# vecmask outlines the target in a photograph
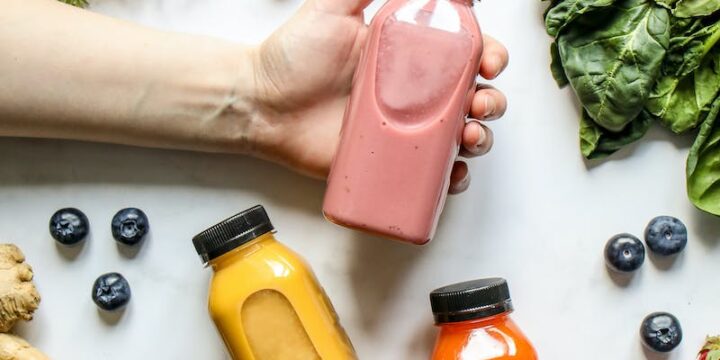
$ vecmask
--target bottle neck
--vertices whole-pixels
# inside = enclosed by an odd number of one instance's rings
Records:
[[[268,232],[231,250],[224,254],[216,258],[209,261],[208,265],[216,272],[233,264],[252,254],[265,245],[276,241],[273,232]]]
[[[436,326],[443,328],[472,329],[475,328],[480,328],[490,326],[509,321],[511,321],[509,316],[512,312],[512,310],[508,310],[499,314],[487,317],[472,319],[456,322],[451,322],[437,323]]]

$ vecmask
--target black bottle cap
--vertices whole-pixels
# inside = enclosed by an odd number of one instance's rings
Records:
[[[263,206],[258,205],[239,213],[215,225],[200,233],[193,238],[193,242],[194,246],[204,263],[208,262],[240,246],[257,238],[262,235],[273,231],[274,228]]]
[[[512,302],[510,297],[509,290],[506,280],[501,278],[488,278],[459,283],[436,289],[430,293],[431,306],[436,323],[444,323],[457,322],[475,319],[485,318],[513,310]]]

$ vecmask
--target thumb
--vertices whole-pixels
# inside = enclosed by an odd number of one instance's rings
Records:
[[[313,0],[320,9],[334,14],[343,15],[360,15],[362,12],[373,0]]]

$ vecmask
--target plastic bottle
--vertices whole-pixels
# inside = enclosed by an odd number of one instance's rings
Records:
[[[529,341],[510,317],[513,308],[507,283],[503,278],[489,278],[454,284],[434,290],[430,295],[431,305],[436,324],[440,329],[431,360],[537,360],[536,352]]]
[[[465,119],[474,93],[482,48],[482,38],[479,26],[472,9],[472,0],[389,0],[372,20],[366,45],[355,75],[351,96],[347,105],[340,143],[330,174],[323,209],[326,217],[337,224],[417,244],[424,244],[432,238],[448,191],[450,172],[459,150]]]
[[[257,206],[240,213],[204,231],[193,238],[193,244],[205,264],[210,266],[214,271],[209,290],[209,312],[232,358],[236,360],[334,359],[343,360],[356,358],[353,347],[339,323],[334,309],[312,271],[302,258],[276,240],[273,234],[274,229],[263,207]]]

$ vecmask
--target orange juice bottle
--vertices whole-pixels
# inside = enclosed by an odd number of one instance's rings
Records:
[[[529,341],[510,317],[513,308],[507,283],[503,278],[489,278],[454,284],[434,290],[430,295],[431,305],[436,324],[440,329],[432,356],[432,360],[537,360],[536,352]]]
[[[311,269],[301,257],[277,241],[273,235],[274,229],[263,206],[256,206],[227,219],[195,236],[193,243],[203,262],[214,270],[209,291],[209,312],[232,358],[236,360],[335,359],[339,360],[356,359],[353,347],[339,323],[335,311]]]

